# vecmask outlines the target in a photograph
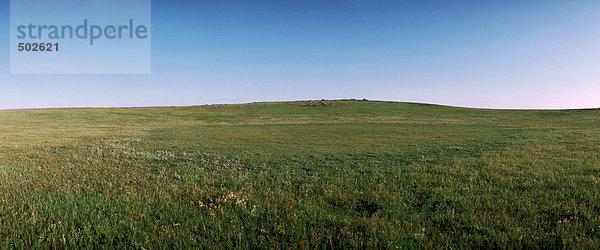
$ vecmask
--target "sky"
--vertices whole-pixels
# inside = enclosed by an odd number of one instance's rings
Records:
[[[457,1],[305,0],[206,1],[198,0],[152,0],[152,74],[141,75],[10,75],[10,1],[0,1],[0,63],[0,109],[62,107],[103,107],[188,105],[318,99],[343,99],[348,98],[431,103],[467,107],[537,109],[600,108],[600,0]]]

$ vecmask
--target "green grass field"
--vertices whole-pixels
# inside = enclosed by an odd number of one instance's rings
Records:
[[[113,247],[158,248],[168,247],[301,248],[492,247],[600,248],[600,110],[532,111],[467,109],[420,104],[342,100],[186,107],[95,109],[0,110],[0,247]]]

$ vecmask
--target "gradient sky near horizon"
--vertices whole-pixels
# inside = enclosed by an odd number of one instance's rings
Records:
[[[152,0],[152,75],[10,75],[9,0],[0,3],[0,59],[0,108],[156,106],[291,100],[348,98],[419,102],[471,107],[496,108],[581,108],[600,107],[600,0],[456,1],[305,0],[208,1],[196,0]]]

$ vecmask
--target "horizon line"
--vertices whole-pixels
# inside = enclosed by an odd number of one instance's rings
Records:
[[[305,99],[289,100],[267,101],[254,101],[221,103],[217,102],[200,104],[182,105],[153,105],[131,106],[89,106],[41,107],[8,108],[0,108],[0,111],[20,111],[43,110],[66,109],[125,109],[148,108],[162,108],[185,107],[204,107],[226,105],[245,105],[254,104],[277,103],[307,102],[312,101],[355,101],[378,102],[382,102],[404,104],[410,104],[427,105],[443,107],[482,110],[494,110],[517,111],[567,111],[590,110],[600,110],[600,107],[565,108],[502,108],[480,107],[475,107],[452,105],[433,103],[409,101],[388,100],[374,99],[367,99],[363,98],[359,99],[353,98],[343,98],[341,99]]]

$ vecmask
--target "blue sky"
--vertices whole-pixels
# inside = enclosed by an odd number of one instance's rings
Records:
[[[472,107],[507,108],[569,108],[600,107],[600,1],[585,0],[577,1],[433,1],[347,1],[294,1],[290,0],[246,1],[152,0],[152,75],[10,75],[9,2],[0,2],[0,26],[6,30],[0,33],[0,109],[9,108],[101,106],[151,106],[331,98],[351,98],[421,102]]]

